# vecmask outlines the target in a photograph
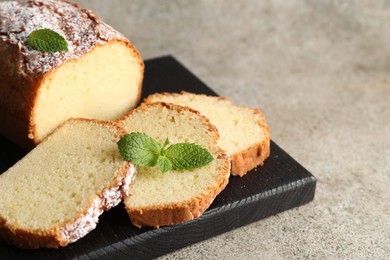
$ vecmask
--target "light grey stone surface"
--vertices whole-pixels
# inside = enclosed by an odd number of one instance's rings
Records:
[[[110,24],[131,39],[138,48],[145,59],[170,54],[174,56],[219,94],[230,98],[238,104],[261,108],[271,128],[273,140],[277,143],[318,178],[316,197],[312,203],[257,222],[167,255],[163,259],[390,259],[390,31],[388,27],[390,19],[390,1],[330,1],[326,0],[310,1],[254,1],[210,1],[118,1],[77,1],[85,7],[91,8]]]
[[[164,259],[390,259],[390,29],[390,1],[291,0],[259,1],[214,0],[192,1],[145,1],[141,0],[123,1],[93,1],[79,0],[80,5],[94,10],[108,23],[131,39],[145,59],[170,54],[174,56],[219,94],[230,98],[238,104],[261,108],[271,128],[273,140],[318,178],[316,199],[308,205],[282,213],[183,249],[161,258]]]

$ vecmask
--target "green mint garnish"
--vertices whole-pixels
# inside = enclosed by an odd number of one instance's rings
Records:
[[[165,152],[165,156],[171,161],[172,165],[172,169],[177,170],[181,170],[197,168],[204,166],[211,162],[213,158],[209,152],[204,148],[198,145],[191,143],[178,143],[168,147]]]
[[[56,32],[50,29],[41,29],[33,31],[28,35],[27,39],[27,43],[32,49],[44,52],[64,52],[68,51],[68,44],[64,37],[59,34]]]
[[[144,133],[134,132],[124,136],[118,143],[118,146],[120,153],[124,159],[131,162],[136,165],[150,167],[158,165],[162,174],[170,170],[188,170],[201,167],[206,165],[213,161],[212,155],[204,147],[191,143],[179,143],[170,145],[168,138],[165,140],[164,144],[161,144]]]
[[[135,164],[141,166],[152,167],[156,165],[159,157],[163,148],[163,146],[155,140],[143,133],[134,132],[124,136],[118,143],[119,150],[122,156],[125,160],[130,161]]]
[[[160,155],[158,158],[157,162],[160,168],[160,170],[163,174],[164,173],[172,169],[172,164],[171,162],[167,157],[163,156]]]

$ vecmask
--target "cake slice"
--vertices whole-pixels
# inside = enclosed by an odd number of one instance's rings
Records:
[[[71,117],[76,117],[114,120],[138,104],[140,98],[144,67],[143,60],[133,44],[121,34],[105,23],[92,12],[68,1],[45,0],[0,1],[0,133],[24,148],[30,149],[41,141],[59,125]],[[68,44],[68,51],[52,53],[34,50],[27,43],[27,38],[30,33],[40,29],[49,29],[58,33],[63,36]]]
[[[117,121],[129,132],[143,132],[163,144],[167,137],[171,144],[187,142],[194,143],[202,146],[210,152],[214,160],[207,165],[193,170],[169,171],[162,174],[157,166],[150,168],[137,166],[137,177],[133,184],[130,196],[124,197],[125,206],[131,221],[134,225],[139,227],[146,226],[157,227],[179,223],[197,218],[210,206],[216,196],[224,189],[228,182],[230,171],[229,157],[222,149],[217,146],[218,132],[214,126],[210,124],[209,120],[193,110],[171,104],[159,103],[141,105]]]
[[[22,248],[55,247],[64,246],[79,239],[94,229],[102,212],[111,208],[119,203],[123,197],[128,194],[129,186],[135,175],[135,167],[130,163],[124,161],[118,151],[116,143],[124,133],[124,129],[111,122],[82,119],[70,119],[17,163],[0,176],[0,237],[9,243]]]
[[[179,93],[160,93],[151,95],[144,100],[145,103],[160,102],[166,102],[188,107],[196,110],[210,119],[211,123],[215,125],[219,131],[220,135],[219,144],[221,148],[227,151],[231,158],[231,174],[235,176],[243,176],[249,171],[259,165],[262,165],[270,153],[270,130],[266,123],[262,112],[258,109],[252,109],[234,105],[228,98],[210,96],[185,92]]]

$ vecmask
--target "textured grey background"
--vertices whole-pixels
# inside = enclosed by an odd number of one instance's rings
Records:
[[[262,108],[271,129],[273,139],[319,179],[315,201],[303,207],[286,212],[178,251],[164,258],[211,259],[222,258],[237,259],[390,259],[390,33],[390,1],[329,1],[324,0],[310,1],[213,1],[209,0],[197,1],[78,1],[82,6],[93,9],[108,23],[131,39],[145,59],[167,54],[173,55],[218,93],[230,98],[238,104]]]
[[[150,1],[136,0],[128,1],[78,0],[82,6],[92,9],[108,23],[131,39],[145,59],[170,54],[174,56],[219,94],[230,98],[238,104],[261,108],[271,128],[273,140],[283,148],[319,179],[315,201],[305,206],[291,210],[167,255],[163,259],[354,259],[390,259],[390,29],[390,1],[283,0],[267,1],[204,0],[200,1]]]

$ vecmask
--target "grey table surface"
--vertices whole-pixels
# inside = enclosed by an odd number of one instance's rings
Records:
[[[94,10],[106,22],[126,35],[137,47],[145,59],[171,54],[220,95],[230,97],[236,104],[260,108],[264,113],[271,128],[272,139],[318,178],[316,198],[311,203],[193,245],[165,256],[160,259],[390,259],[390,31],[388,27],[390,19],[390,1],[373,1],[369,0],[351,1],[308,0],[242,1],[229,0],[169,1],[119,0],[105,1],[76,0],[81,6]]]
[[[138,48],[144,59],[170,54],[174,56],[220,95],[228,97],[238,104],[262,109],[271,128],[272,139],[317,177],[318,183],[315,201],[309,204],[257,222],[167,255],[163,259],[390,259],[390,32],[388,25],[390,18],[390,1],[328,1],[324,0],[310,1],[275,1],[214,1],[210,0],[196,1],[103,1],[76,1],[83,6],[92,9],[108,23],[126,35]]]

